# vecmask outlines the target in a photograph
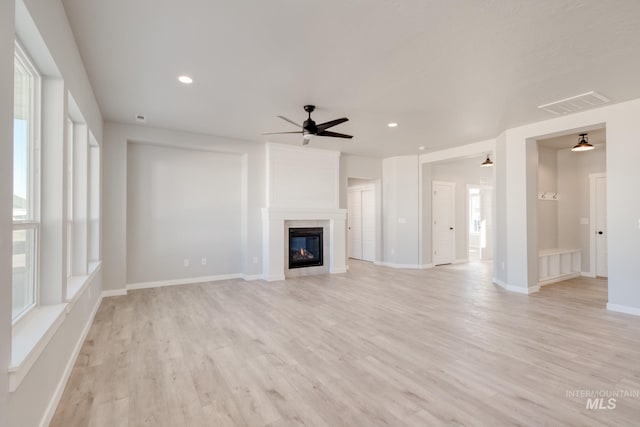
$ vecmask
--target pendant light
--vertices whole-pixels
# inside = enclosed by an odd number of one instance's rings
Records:
[[[487,155],[486,159],[482,162],[480,166],[483,167],[491,167],[493,166],[493,162],[491,160],[489,155]]]
[[[583,133],[579,135],[579,139],[578,143],[574,146],[572,147],[571,151],[577,152],[582,151],[588,151],[594,149],[594,146],[588,142],[588,138],[587,140],[588,135],[587,133]]]

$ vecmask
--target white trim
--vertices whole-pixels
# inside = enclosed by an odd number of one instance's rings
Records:
[[[332,274],[339,274],[346,273],[348,269],[349,268],[345,267],[343,268],[339,268],[331,269],[330,272]]]
[[[66,310],[68,314],[72,310],[79,298],[83,293],[86,288],[91,282],[97,273],[97,272],[101,270],[102,262],[100,261],[94,263],[90,263],[88,275],[82,276],[72,276],[67,279],[67,302],[69,303]]]
[[[153,288],[169,286],[185,285],[218,281],[236,279],[242,278],[242,274],[238,273],[233,274],[229,274],[199,277],[178,279],[161,281],[147,282],[128,284],[126,286],[127,291],[132,290]]]
[[[66,304],[51,305],[39,306],[33,309],[13,331],[12,346],[12,355],[11,364],[8,370],[9,374],[9,391],[12,392],[16,390],[46,347],[64,321]]]
[[[242,274],[241,277],[243,280],[248,281],[262,280],[263,279],[263,275],[261,274],[256,274],[250,275],[246,274]]]
[[[538,285],[531,287],[523,288],[523,287],[508,285],[506,289],[508,291],[516,293],[525,294],[531,294],[540,291],[540,286]]]
[[[424,267],[425,265],[430,266],[432,265],[430,264],[424,264],[426,265],[418,264],[402,264],[386,262],[381,262],[377,261],[373,263],[376,265],[399,269],[416,269],[431,268],[429,267]]]
[[[580,272],[572,272],[574,273],[569,273],[558,276],[548,279],[538,281],[538,286],[544,286],[555,283],[582,276]]]
[[[105,298],[119,296],[124,296],[128,293],[126,289],[116,289],[114,290],[106,290],[102,292],[101,298]]]
[[[45,427],[49,425],[54,415],[70,376],[79,354],[92,325],[96,314],[101,304],[104,294],[104,292],[97,300],[81,334],[77,341],[76,345],[68,362],[62,377],[59,382],[46,410],[39,424],[39,427]]]
[[[464,258],[462,259],[457,259],[452,262],[453,265],[458,264],[468,263],[469,261],[469,259],[468,258]]]
[[[607,310],[622,313],[638,316],[640,316],[640,308],[634,307],[615,304],[609,303],[607,303]]]
[[[286,279],[284,275],[282,274],[280,275],[274,275],[263,277],[264,280],[269,282],[278,281],[283,281]]]
[[[526,288],[518,286],[509,285],[506,283],[494,277],[492,281],[494,284],[499,286],[507,291],[522,294],[531,294],[539,291],[541,287],[537,285],[535,286]]]
[[[596,224],[596,180],[600,178],[606,178],[606,173],[591,173],[589,176],[589,205],[590,209],[589,228],[589,237],[590,259],[589,271],[592,276],[588,277],[597,277],[597,266],[596,268],[597,259]]]
[[[593,273],[589,272],[580,272],[580,275],[584,277],[594,278],[597,276]]]

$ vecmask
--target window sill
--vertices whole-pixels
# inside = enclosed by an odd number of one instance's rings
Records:
[[[67,301],[69,304],[67,311],[68,312],[72,309],[75,304],[95,275],[101,269],[101,261],[94,261],[89,263],[88,271],[88,275],[70,277],[67,282]]]
[[[67,284],[68,303],[40,306],[34,308],[14,325],[12,337],[12,353],[11,364],[9,368],[9,392],[15,391],[26,376],[62,323],[77,301],[84,292],[95,275],[101,269],[101,261],[89,263],[89,274],[85,276],[72,277]]]
[[[65,309],[68,304],[57,304],[55,305],[39,306],[35,308],[18,323],[13,329],[12,342],[12,353],[11,364],[9,368],[9,392],[15,391],[18,387],[62,323],[65,317]]]

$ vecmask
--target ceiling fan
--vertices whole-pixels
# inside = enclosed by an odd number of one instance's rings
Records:
[[[312,136],[319,136],[343,138],[350,139],[354,136],[330,131],[326,130],[341,123],[348,121],[348,118],[341,118],[317,125],[311,118],[311,113],[317,108],[313,105],[305,105],[304,109],[308,114],[308,119],[301,125],[283,116],[276,116],[292,124],[301,129],[300,131],[264,133],[263,135],[292,134],[302,134],[303,138],[303,145],[307,145]]]

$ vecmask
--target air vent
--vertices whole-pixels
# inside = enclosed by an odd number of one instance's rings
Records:
[[[141,123],[146,123],[146,117],[144,115],[138,114],[135,117],[136,122]]]
[[[604,96],[594,91],[591,91],[586,93],[575,96],[550,103],[538,106],[538,108],[555,115],[561,115],[568,114],[600,106],[611,101]]]

